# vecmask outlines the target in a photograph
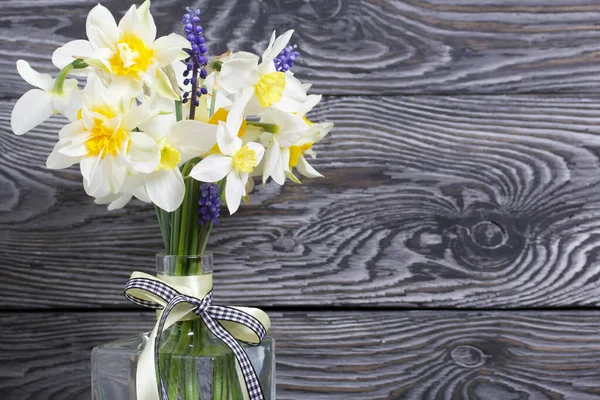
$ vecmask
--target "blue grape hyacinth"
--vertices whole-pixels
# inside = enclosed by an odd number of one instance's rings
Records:
[[[204,183],[200,185],[200,197],[198,203],[199,206],[197,212],[199,216],[199,224],[204,225],[210,221],[214,224],[218,224],[219,220],[220,206],[219,198],[220,192],[219,186],[215,183]]]
[[[208,51],[203,29],[200,24],[200,9],[193,11],[188,7],[186,9],[187,13],[183,16],[182,21],[187,39],[191,45],[191,49],[185,49],[189,56],[185,61],[187,66],[184,72],[184,85],[191,85],[191,89],[185,92],[183,98],[183,103],[189,101],[193,101],[194,105],[198,107],[199,103],[198,98],[208,93],[205,87],[198,87],[198,79],[205,79],[207,75],[206,66],[208,61],[205,55]]]
[[[273,60],[275,64],[276,70],[280,72],[286,72],[293,67],[294,63],[300,54],[297,50],[298,45],[294,44],[295,45],[290,45],[283,49],[277,57]]]

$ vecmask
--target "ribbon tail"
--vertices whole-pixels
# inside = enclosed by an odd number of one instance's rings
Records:
[[[138,362],[136,374],[136,399],[153,400],[159,400],[159,394],[156,388],[158,384],[156,377],[154,350],[158,328],[158,322],[153,329],[150,336],[141,353]],[[159,316],[159,321],[162,316],[162,310]]]
[[[213,334],[222,341],[233,351],[240,368],[245,381],[245,386],[248,392],[248,395],[251,400],[264,400],[264,395],[261,388],[259,379],[249,357],[244,349],[232,335],[218,322],[209,315],[207,314],[202,314],[202,319]]]

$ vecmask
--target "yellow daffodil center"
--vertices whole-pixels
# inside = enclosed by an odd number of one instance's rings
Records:
[[[294,145],[290,147],[290,152],[289,167],[291,168],[295,167],[298,163],[299,161],[299,157],[305,153],[306,151],[310,150],[313,144],[314,143],[307,143],[305,144],[300,146]]]
[[[126,76],[137,79],[140,73],[148,70],[152,63],[154,58],[154,50],[147,47],[145,43],[137,34],[127,31],[122,36],[117,44],[117,48],[109,61],[113,73],[118,76]]]
[[[109,107],[98,107],[89,111],[99,114],[105,118],[94,118],[94,126],[89,131],[91,135],[87,140],[85,144],[88,151],[88,156],[95,156],[100,155],[103,159],[106,155],[117,156],[128,141],[128,133],[118,125],[114,127],[107,123],[111,119],[118,115]],[[126,150],[128,150],[129,144]]]
[[[214,125],[218,125],[219,121],[226,122],[228,114],[228,111],[220,107],[213,115],[209,120],[208,123]],[[247,123],[246,120],[243,120],[239,130],[237,136],[241,138],[246,134]],[[204,155],[206,156],[212,154],[222,154],[217,143]]]
[[[171,170],[177,167],[181,160],[181,155],[178,150],[177,150],[168,143],[166,142],[166,138],[162,138],[158,143],[161,150],[161,157],[159,165],[157,170]]]
[[[238,150],[232,157],[233,168],[239,172],[246,173],[250,173],[257,164],[255,151],[250,149],[246,144]]]
[[[271,106],[279,101],[282,97],[286,82],[285,75],[283,72],[273,72],[261,76],[258,83],[255,86],[255,92],[261,107],[266,108]]]

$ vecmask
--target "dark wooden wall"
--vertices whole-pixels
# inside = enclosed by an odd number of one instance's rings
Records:
[[[335,121],[336,128],[320,146],[315,166],[327,177],[297,185],[259,187],[252,203],[232,218],[224,218],[210,244],[216,259],[215,285],[219,302],[260,306],[271,313],[278,349],[278,399],[500,399],[600,399],[600,170],[600,0],[205,0],[199,1],[212,55],[230,48],[261,52],[272,29],[297,28],[295,39],[302,53],[296,69],[300,79],[314,82],[314,92],[327,95],[311,119]],[[131,270],[153,271],[153,256],[162,243],[152,207],[138,203],[111,213],[86,198],[77,169],[50,172],[43,167],[62,121],[52,120],[22,138],[10,134],[11,106],[28,87],[15,73],[15,61],[22,57],[41,70],[51,72],[50,53],[63,42],[84,36],[85,16],[96,0],[14,1],[0,0],[0,398],[10,400],[89,399],[89,352],[93,346],[152,327],[153,316],[128,304],[121,294]],[[183,0],[154,0],[153,9],[160,35],[178,29]],[[122,15],[133,1],[103,1],[116,14]]]

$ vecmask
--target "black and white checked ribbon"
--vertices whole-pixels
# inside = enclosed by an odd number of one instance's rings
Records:
[[[212,290],[202,299],[183,294],[162,281],[143,278],[132,278],[127,283],[125,290],[125,296],[132,302],[139,305],[155,309],[163,308],[161,304],[136,297],[132,289],[145,291],[161,298],[166,304],[158,324],[157,335],[154,345],[154,351],[155,367],[157,372],[159,389],[162,400],[169,400],[166,388],[161,375],[159,359],[159,348],[161,335],[168,316],[175,306],[182,303],[189,303],[194,307],[193,312],[201,318],[213,335],[225,343],[233,352],[239,364],[251,400],[265,400],[257,374],[246,352],[234,337],[220,324],[219,320],[231,321],[245,326],[252,330],[261,341],[265,335],[267,331],[260,321],[251,315],[235,308],[213,305],[212,302],[213,294]]]

